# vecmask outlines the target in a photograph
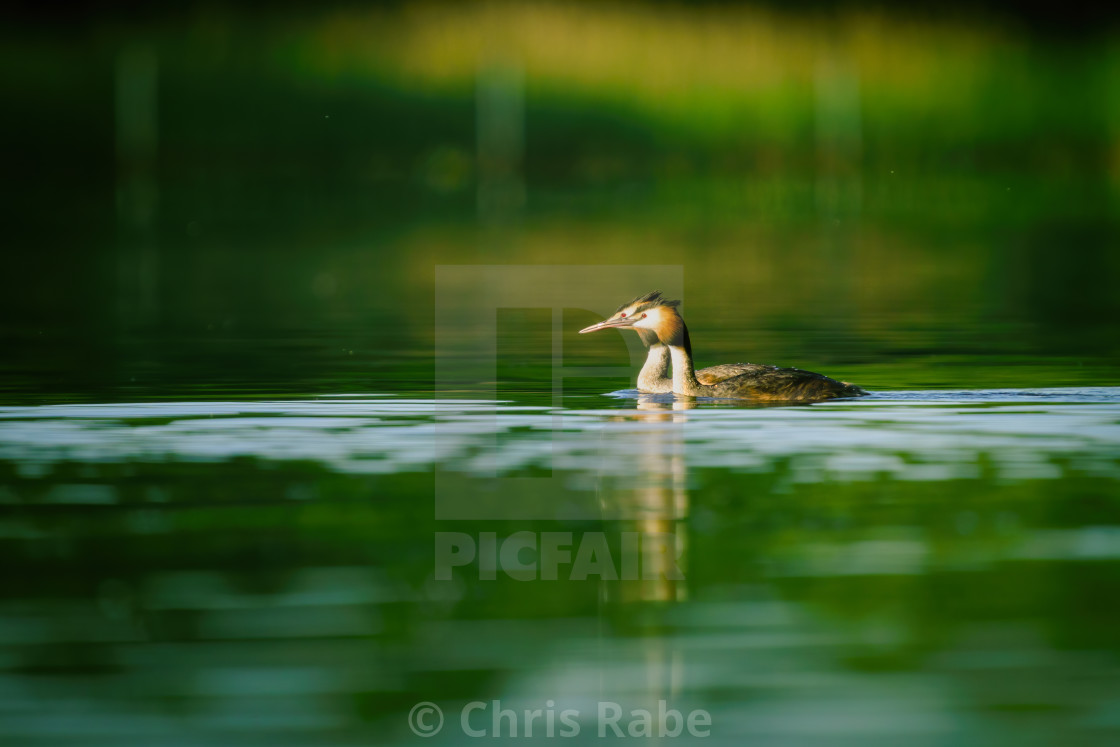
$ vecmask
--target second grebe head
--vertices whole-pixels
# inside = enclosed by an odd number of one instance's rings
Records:
[[[641,333],[654,333],[660,344],[683,347],[691,353],[687,330],[683,320],[678,311],[680,301],[671,301],[659,297],[655,302],[639,306],[632,316],[632,326]]]
[[[640,320],[643,313],[662,304],[673,303],[665,300],[660,291],[653,291],[620,306],[615,313],[603,321],[580,330],[580,334],[611,328],[630,329],[637,331],[647,346],[656,342],[656,333],[649,329],[642,329],[636,328],[636,322]]]

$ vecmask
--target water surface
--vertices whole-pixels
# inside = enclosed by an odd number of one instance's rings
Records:
[[[523,711],[555,703],[584,713],[579,742],[593,740],[595,701],[656,709],[657,701],[711,712],[713,742],[787,744],[990,744],[1111,743],[1120,732],[1116,582],[1120,569],[1120,388],[882,391],[866,398],[787,407],[758,407],[621,392],[571,394],[561,404],[356,394],[278,401],[209,401],[0,407],[0,539],[10,564],[0,595],[0,735],[18,744],[209,744],[249,738],[270,744],[412,744],[405,717],[417,701],[436,701],[450,716],[438,743],[464,741],[457,709],[475,700]],[[505,539],[523,531],[571,533],[573,546],[600,534],[616,552],[626,532],[670,535],[683,578],[573,578],[563,562],[556,580],[519,581],[500,571],[488,578],[479,559],[456,568],[450,581],[433,577],[436,533]]]

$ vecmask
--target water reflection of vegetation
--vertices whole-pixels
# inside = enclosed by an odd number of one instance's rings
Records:
[[[625,522],[432,523],[430,502],[431,476],[425,473],[372,476],[339,475],[311,464],[240,461],[226,465],[62,464],[36,479],[5,476],[8,494],[23,496],[19,516],[5,521],[6,543],[25,573],[5,576],[4,596],[9,599],[68,598],[96,605],[78,615],[110,615],[92,627],[93,635],[127,640],[200,642],[253,633],[221,610],[265,605],[274,631],[299,638],[336,629],[371,641],[378,671],[396,667],[406,692],[415,687],[416,697],[478,692],[462,683],[409,679],[419,650],[393,663],[374,652],[411,640],[435,620],[534,620],[597,614],[599,590],[597,581],[524,584],[503,577],[484,583],[464,573],[452,590],[431,587],[431,531],[558,531],[617,533],[632,528]],[[780,462],[771,473],[751,474],[699,468],[689,476],[692,509],[687,520],[689,597],[703,604],[737,599],[737,589],[764,589],[825,619],[844,666],[865,670],[924,671],[935,653],[958,647],[981,627],[1027,621],[1044,637],[1033,646],[1117,651],[1120,608],[1099,593],[1117,578],[1116,546],[1106,536],[1093,541],[1089,527],[1120,524],[1113,500],[1114,480],[1088,477],[1012,482],[988,476],[946,484],[896,481],[791,483],[791,467]],[[79,672],[118,671],[118,654],[104,642],[80,637],[69,642],[45,640],[22,659],[26,671]],[[36,485],[64,485],[77,480],[118,484],[121,501],[106,506],[35,505]],[[624,614],[619,610],[619,631],[663,635],[691,618]],[[314,621],[278,600],[299,590],[320,605],[334,598],[344,608],[322,607]],[[315,576],[314,568],[358,568],[349,576]],[[165,589],[184,570],[194,574],[189,597],[186,576]]]

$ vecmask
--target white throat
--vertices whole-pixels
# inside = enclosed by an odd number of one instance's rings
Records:
[[[651,346],[648,350],[647,359],[638,376],[637,385],[640,392],[647,393],[668,393],[672,391],[672,383],[669,377],[670,354],[667,347],[659,343]]]

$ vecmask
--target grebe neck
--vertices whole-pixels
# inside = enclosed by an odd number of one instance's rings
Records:
[[[669,331],[667,342],[671,353],[673,368],[673,394],[689,396],[703,396],[706,392],[706,388],[696,379],[689,334],[686,325],[678,315],[672,328]]]
[[[638,376],[637,383],[639,391],[648,392],[669,391],[663,386],[669,380],[670,352],[668,347],[658,342],[649,346],[647,358]]]

